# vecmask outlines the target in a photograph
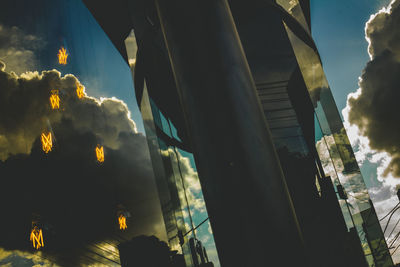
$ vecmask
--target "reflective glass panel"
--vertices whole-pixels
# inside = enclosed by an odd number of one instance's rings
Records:
[[[0,265],[13,266],[53,265],[58,266],[119,266],[124,255],[120,254],[119,245],[139,236],[155,236],[161,241],[168,241],[158,194],[141,116],[136,102],[130,69],[117,50],[80,0],[63,1],[59,0],[27,1],[17,0],[4,2],[0,12],[0,175],[1,179],[0,210],[2,217],[0,224]]]
[[[367,260],[370,260],[371,251],[375,256],[380,252],[374,249],[371,250],[371,242],[373,242],[373,235],[378,235],[383,239],[383,233],[378,231],[375,226],[364,221],[361,215],[364,211],[369,211],[369,215],[377,219],[376,214],[369,201],[369,195],[357,163],[351,146],[329,87],[319,58],[317,53],[298,38],[285,23],[284,23],[306,85],[312,102],[314,107],[316,122],[319,126],[316,132],[316,147],[326,175],[330,176],[335,187],[342,185],[347,193],[347,200],[340,200],[341,207],[347,223],[348,227],[350,226],[349,217],[352,221],[357,229]],[[350,210],[352,217],[346,215],[346,209]],[[390,261],[390,256],[386,255],[384,259]],[[386,247],[386,243],[382,246]]]

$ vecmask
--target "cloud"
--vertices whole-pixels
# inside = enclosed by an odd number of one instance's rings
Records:
[[[188,201],[190,208],[192,217],[198,220],[203,220],[207,218],[205,203],[202,193],[200,183],[197,172],[193,168],[188,157],[183,157],[179,151],[175,153],[174,149],[170,148],[169,149],[161,151],[161,155],[165,158],[170,158],[172,165],[174,169],[177,181],[176,182],[179,198],[183,205]],[[189,223],[189,215],[186,209],[181,211],[185,220]],[[183,188],[182,179],[183,177],[184,186]],[[187,227],[187,230],[191,229],[191,227]],[[179,163],[177,162],[179,157]],[[182,178],[180,176],[182,173]]]
[[[368,138],[368,146],[372,149],[378,152],[384,152],[392,158],[383,173],[384,176],[392,175],[395,177],[400,177],[400,131],[399,116],[400,81],[400,34],[398,27],[400,24],[400,0],[394,0],[388,7],[381,10],[376,14],[372,15],[366,26],[366,38],[369,43],[369,52],[371,60],[364,69],[359,81],[360,89],[356,93],[349,95],[347,111],[348,115],[348,119],[350,123],[357,126],[360,134]]]
[[[38,51],[44,46],[44,41],[34,35],[30,35],[25,33],[17,27],[8,27],[0,24],[0,60],[6,62],[9,70],[14,72],[20,74],[26,71],[36,69],[37,64],[37,60],[35,54]],[[1,71],[1,65],[0,68]]]
[[[398,55],[400,52],[400,46],[399,42],[400,38],[400,34],[397,29],[398,24],[399,20],[399,14],[400,2],[397,0],[392,0],[388,7],[383,7],[380,11],[375,14],[371,15],[370,19],[366,24],[365,32],[367,41],[369,45],[368,50],[371,59],[372,59],[381,54],[386,50],[391,51]]]
[[[0,178],[2,176],[0,198],[2,219],[0,223],[0,246],[8,251],[17,251],[26,255],[33,255],[31,245],[28,240],[31,224],[32,214],[39,214],[44,231],[45,247],[42,252],[44,256],[61,265],[79,266],[84,260],[88,265],[94,262],[84,257],[89,243],[93,250],[93,245],[118,240],[122,236],[127,239],[140,234],[155,235],[165,241],[165,233],[158,196],[155,187],[151,163],[146,140],[144,136],[136,131],[135,123],[131,120],[129,110],[124,102],[115,98],[97,99],[89,96],[79,99],[76,94],[77,78],[70,74],[63,76],[56,70],[37,72],[27,72],[20,74],[4,72],[6,63],[0,63],[0,114]],[[50,130],[54,135],[54,150],[46,155],[41,149],[40,134],[45,130]],[[123,234],[119,231],[117,223],[117,212],[120,204],[133,215],[128,220],[128,228]],[[59,89],[60,103],[60,110],[50,109],[49,97],[52,89]],[[103,144],[105,152],[105,162],[99,165],[96,160],[95,149],[97,144]]]
[[[47,121],[57,123],[64,119],[71,120],[77,130],[82,133],[88,131],[93,132],[103,144],[116,150],[120,145],[120,133],[125,132],[137,133],[136,125],[130,118],[130,113],[126,104],[120,100],[113,98],[98,99],[86,96],[81,100],[76,97],[76,85],[80,82],[70,73],[61,78],[61,73],[56,70],[50,71],[44,71],[40,74],[36,72],[27,72],[18,76],[14,73],[0,72],[0,114],[8,114],[0,117],[0,160],[5,160],[11,155],[15,155],[20,153],[29,154],[35,140],[43,130],[47,130]],[[55,111],[50,108],[49,98],[52,89],[59,89],[61,112]]]
[[[356,92],[349,94],[346,108],[342,112],[344,119],[344,124],[353,147],[358,162],[370,176],[367,180],[370,184],[369,193],[379,218],[387,214],[399,201],[396,195],[400,174],[399,169],[400,128],[397,117],[399,113],[398,106],[400,80],[398,75],[400,68],[400,37],[398,29],[400,22],[400,0],[395,0],[387,7],[372,15],[365,28],[366,38],[369,44],[368,51],[370,58],[359,80],[359,88]],[[397,230],[389,235],[400,216],[398,211],[393,217],[385,235],[390,244]],[[400,253],[398,252],[392,256],[395,262],[400,261]],[[384,228],[388,219],[381,221],[381,226]]]
[[[346,163],[342,161],[342,160],[339,154],[335,140],[332,135],[328,135],[330,136],[325,136],[318,141],[317,140],[316,147],[320,160],[326,175],[330,176],[336,185],[340,182],[340,183],[345,189],[348,195],[348,201],[351,205],[352,213],[357,213],[364,209],[368,203],[369,195],[366,187],[360,173],[358,172],[346,172]]]
[[[20,251],[7,251],[1,248],[0,249],[0,265],[3,266],[38,266],[55,267],[59,265],[54,264],[50,261],[43,257],[43,253],[41,252],[32,253]]]

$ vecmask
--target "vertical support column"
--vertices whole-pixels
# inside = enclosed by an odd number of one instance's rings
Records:
[[[188,134],[190,138],[215,239],[219,256],[222,266],[306,266],[305,251],[296,217],[267,123],[257,96],[255,85],[226,0],[156,0],[156,6],[185,116]]]

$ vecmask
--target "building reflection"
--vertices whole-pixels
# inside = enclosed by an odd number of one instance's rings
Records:
[[[249,1],[125,1],[101,2],[92,0],[44,1],[44,9],[22,0],[16,0],[16,6],[9,5],[9,15],[0,9],[0,30],[5,29],[17,37],[26,31],[25,42],[44,39],[42,51],[30,46],[33,65],[20,63],[17,71],[12,58],[0,66],[0,89],[14,97],[2,103],[8,119],[0,120],[0,140],[6,149],[0,152],[0,177],[11,177],[1,184],[7,189],[0,198],[2,213],[19,220],[17,224],[4,219],[0,226],[2,248],[33,264],[32,254],[42,257],[39,263],[54,263],[61,266],[86,266],[100,264],[107,266],[173,266],[177,267],[262,266],[278,262],[278,266],[393,266],[382,231],[323,71],[318,52],[310,34],[310,6],[307,0]],[[145,135],[139,131],[130,117],[136,101],[141,113]],[[40,213],[40,225],[30,225],[29,215]],[[18,6],[23,4],[33,12],[21,15]],[[13,264],[11,255],[0,259],[0,264]],[[189,6],[196,3],[197,11]],[[129,98],[134,91],[136,99]]]

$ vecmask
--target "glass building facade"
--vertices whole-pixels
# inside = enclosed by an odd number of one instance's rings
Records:
[[[42,0],[34,2],[15,0],[0,12],[0,177],[4,177],[0,208],[5,217],[0,228],[0,265],[32,266],[36,264],[62,266],[174,266],[178,267],[237,266],[394,266],[384,236],[324,73],[317,49],[311,37],[309,0],[224,1],[163,0],[117,0],[112,2],[89,0]]]
[[[158,194],[140,112],[137,106],[130,69],[82,1],[41,1],[5,1],[0,11],[0,121],[0,192],[1,229],[0,234],[0,266],[121,266],[118,245],[140,235],[155,236],[163,241],[168,242]],[[98,146],[103,148],[104,162],[98,161],[95,150]],[[59,61],[59,53],[65,49],[65,61]],[[58,105],[52,107],[52,100],[57,101]],[[41,146],[48,144],[45,152]],[[40,138],[43,132],[47,138]],[[122,227],[124,221],[127,228]]]

